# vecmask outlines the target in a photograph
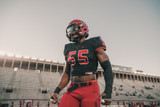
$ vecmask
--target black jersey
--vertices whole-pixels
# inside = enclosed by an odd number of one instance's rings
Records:
[[[74,76],[79,76],[89,74],[95,74],[97,70],[98,64],[98,59],[96,53],[96,52],[98,49],[102,49],[106,50],[106,46],[102,39],[98,36],[98,37],[91,38],[86,40],[79,45],[80,44],[74,43],[70,43],[65,45],[64,54],[67,62],[70,62],[72,67],[71,71],[71,75]]]

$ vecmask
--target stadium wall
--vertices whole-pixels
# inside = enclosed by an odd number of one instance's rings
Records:
[[[0,67],[16,68],[20,69],[24,69],[29,71],[32,70],[36,70],[48,72],[58,72],[62,74],[64,70],[65,66],[65,63],[54,62],[49,60],[34,58],[34,59],[30,57],[31,58],[26,58],[22,56],[22,57],[17,58],[16,56],[12,56],[12,57],[6,55],[4,56],[0,56]],[[128,72],[123,70],[123,71],[115,69],[114,70],[115,65],[112,65],[114,78],[117,79],[124,79],[136,81],[136,80],[139,81],[147,82],[160,83],[160,76],[154,75],[150,75],[142,73],[134,72],[131,71],[131,70]],[[100,67],[97,69],[99,77],[102,77],[103,75],[103,69]],[[124,68],[126,67],[122,67],[120,68]],[[131,69],[130,67],[129,69]]]

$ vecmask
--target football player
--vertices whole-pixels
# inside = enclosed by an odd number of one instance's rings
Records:
[[[88,27],[84,21],[80,20],[77,19],[70,22],[66,30],[66,34],[67,38],[73,43],[66,44],[65,46],[64,53],[66,61],[66,63],[65,72],[64,72],[60,82],[56,89],[55,89],[54,93],[51,97],[51,102],[55,104],[58,102],[58,97],[59,93],[69,82],[71,79],[71,83],[67,90],[67,92],[63,95],[59,104],[59,107],[100,107],[100,104],[106,105],[110,105],[111,101],[112,88],[113,82],[113,75],[112,71],[111,64],[107,55],[105,52],[106,48],[106,46],[101,37],[94,37],[89,39],[85,39],[89,36],[88,31]],[[100,96],[100,91],[96,76],[98,64],[98,60],[103,70],[104,68],[104,73],[105,87],[104,91]]]

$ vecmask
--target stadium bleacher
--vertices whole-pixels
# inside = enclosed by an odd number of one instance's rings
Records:
[[[48,107],[46,106],[51,105],[49,101],[49,99],[53,92],[62,75],[58,72],[40,72],[37,70],[30,70],[30,71],[23,69],[19,69],[15,72],[13,68],[0,67],[0,103],[3,104],[16,105],[13,107],[19,107],[20,103],[20,102],[24,102],[24,100],[30,100],[34,102],[32,107],[37,107],[37,103],[38,104],[43,107]],[[114,79],[113,89],[112,98],[113,100],[112,105],[115,105],[120,104],[118,105],[129,104],[130,102],[137,103],[142,102],[148,104],[152,102],[154,102],[158,105],[160,101],[160,83],[156,83],[139,81],[135,81],[124,79],[126,80],[118,79]],[[103,77],[98,77],[98,82],[100,87],[100,91],[103,92],[104,86],[104,81]],[[67,87],[60,93],[59,101],[64,92],[66,91]],[[11,92],[6,90],[12,90]]]
[[[0,107],[23,107],[21,106],[26,107],[25,103],[26,104],[31,104],[32,106],[30,107],[57,107],[57,105],[54,105],[50,103],[50,97],[53,93],[53,92],[60,80],[63,72],[64,72],[65,65],[66,64],[53,61],[45,60],[46,59],[41,60],[37,58],[32,59],[34,58],[17,57],[13,56],[11,57],[6,55],[2,56],[0,54]],[[136,72],[136,73],[133,72],[131,67],[127,67],[116,65],[112,65],[114,77],[114,81],[112,95],[112,103],[113,107],[116,105],[122,106],[126,105],[131,106],[140,105],[151,106],[160,106],[160,76],[154,75],[143,74],[141,70],[141,73]],[[102,93],[104,89],[105,85],[103,75],[103,71],[102,67],[97,69],[98,73],[98,81],[100,88],[100,92]],[[68,86],[61,91],[61,92],[59,96],[59,101],[65,92],[66,91]]]

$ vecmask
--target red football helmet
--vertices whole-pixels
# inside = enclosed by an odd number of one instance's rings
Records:
[[[88,26],[85,24],[86,23],[81,20],[76,19],[76,20],[71,21],[68,26],[66,30],[66,35],[70,41],[75,42],[76,42],[84,37],[87,38],[88,36]]]

